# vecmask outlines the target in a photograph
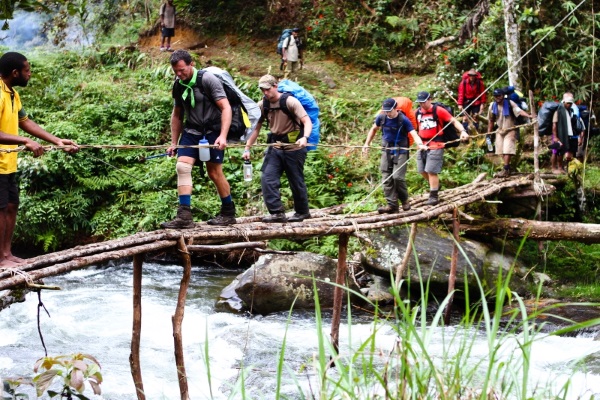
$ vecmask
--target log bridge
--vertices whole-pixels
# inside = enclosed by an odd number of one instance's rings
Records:
[[[412,231],[416,233],[416,223],[428,221],[446,214],[453,215],[454,234],[458,238],[458,215],[472,222],[472,218],[457,209],[462,206],[481,201],[509,192],[515,197],[548,195],[552,190],[551,186],[545,185],[542,193],[539,189],[539,178],[534,179],[534,175],[514,175],[508,178],[495,178],[487,181],[483,174],[471,183],[461,187],[439,191],[440,203],[434,206],[426,205],[427,195],[413,196],[410,211],[380,215],[375,212],[353,214],[342,206],[319,210],[311,210],[312,218],[299,223],[267,224],[260,222],[260,216],[238,218],[236,225],[221,227],[209,226],[205,222],[197,223],[195,228],[186,230],[162,230],[138,233],[124,238],[81,246],[28,259],[26,264],[10,269],[0,269],[0,290],[18,289],[39,290],[45,286],[38,284],[42,279],[111,260],[133,257],[133,322],[130,364],[138,399],[145,399],[139,356],[141,324],[141,284],[143,260],[146,253],[175,249],[179,251],[183,264],[183,272],[176,309],[172,319],[176,360],[181,399],[189,399],[183,352],[181,326],[184,314],[185,302],[191,271],[191,252],[210,253],[226,252],[235,249],[257,249],[266,247],[265,240],[281,238],[306,239],[331,235],[339,235],[339,252],[337,264],[335,296],[331,333],[332,342],[337,349],[342,308],[343,290],[347,268],[347,246],[350,234],[361,239],[361,232],[409,224],[413,225]],[[575,226],[570,230],[583,238],[583,242],[600,243],[600,225],[584,224],[573,225],[586,225],[586,230]],[[485,229],[503,229],[506,235],[523,235],[523,227],[513,220],[503,220],[514,222],[490,225]],[[528,233],[535,229],[535,221],[526,221]],[[537,240],[553,240],[541,234]]]

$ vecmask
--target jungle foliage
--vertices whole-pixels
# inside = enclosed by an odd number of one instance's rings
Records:
[[[399,92],[414,99],[415,91],[426,89],[442,95],[444,88],[454,93],[460,72],[475,66],[487,77],[502,77],[506,67],[502,15],[499,2],[491,3],[488,17],[468,43],[451,42],[424,51],[427,42],[456,34],[470,12],[471,3],[458,1],[427,1],[414,5],[403,2],[383,0],[361,2],[292,0],[279,2],[253,0],[217,2],[175,0],[181,19],[205,34],[217,35],[233,26],[240,38],[274,40],[283,26],[302,25],[311,62],[332,58],[341,61],[325,71],[336,78],[338,88],[327,87],[316,70],[303,71],[299,79],[318,99],[322,112],[322,142],[330,146],[308,154],[306,177],[311,209],[346,203],[355,211],[372,210],[383,201],[378,168],[379,151],[372,149],[367,160],[360,157],[360,147],[383,98]],[[55,44],[65,44],[67,22],[79,24],[95,45],[56,52],[28,53],[34,71],[29,87],[20,90],[26,109],[34,120],[59,137],[70,138],[81,144],[108,145],[152,145],[169,143],[170,90],[173,78],[166,57],[155,57],[129,45],[139,31],[155,25],[159,1],[108,1],[78,0],[54,9],[50,37]],[[177,202],[174,159],[159,158],[140,163],[139,159],[162,151],[85,149],[73,156],[56,150],[38,159],[22,153],[19,166],[22,200],[15,240],[20,245],[47,251],[87,241],[119,237],[143,230],[151,230],[174,216]],[[521,2],[518,9],[523,30],[523,54],[546,32],[553,33],[525,57],[524,79],[542,101],[570,89],[581,99],[592,94],[593,51],[592,40],[598,20],[591,12],[591,4],[584,4],[555,31],[551,29],[565,13],[578,5],[570,2]],[[494,167],[485,157],[480,137],[467,146],[447,154],[441,180],[447,188],[470,182],[480,172],[493,173]],[[224,166],[240,216],[265,213],[257,177],[249,186],[242,181],[241,148],[233,146],[227,152]],[[238,63],[224,57],[212,60],[216,65],[228,69],[246,93],[258,100],[261,96],[253,77],[240,72],[243,61],[259,63],[275,54],[256,54],[257,49],[247,49]],[[210,180],[195,171],[193,206],[196,220],[205,220],[218,211],[220,203]],[[323,239],[296,246],[333,255],[337,252],[335,240]],[[427,189],[411,163],[407,177],[410,194],[421,194]],[[563,193],[562,206],[564,220],[573,220],[574,197]],[[584,221],[597,220],[596,197],[591,190],[588,215],[575,216]],[[281,190],[284,202],[291,208],[291,194],[284,181]],[[587,182],[598,182],[598,168],[589,167]],[[260,148],[253,150],[254,171],[260,170]],[[409,83],[399,80],[401,73],[415,74]],[[277,248],[294,248],[294,243],[276,243]],[[361,72],[349,72],[348,63],[362,68]],[[532,167],[524,162],[519,171],[530,171]],[[385,76],[388,64],[395,76]]]

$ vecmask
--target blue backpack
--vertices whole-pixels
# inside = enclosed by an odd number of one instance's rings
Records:
[[[292,34],[292,29],[284,29],[278,39],[277,50],[277,54],[282,55],[283,55],[283,42],[284,42],[286,38],[290,37]]]
[[[301,132],[303,129],[303,124],[300,123],[288,108],[286,102],[288,97],[292,96],[299,100],[311,121],[312,125],[311,133],[308,139],[307,150],[316,150],[318,144],[320,140],[320,134],[319,107],[317,102],[312,95],[296,82],[285,79],[278,83],[278,91],[282,93],[279,102],[280,110],[282,111],[300,127]],[[263,111],[267,116],[270,108],[269,102],[263,98]]]

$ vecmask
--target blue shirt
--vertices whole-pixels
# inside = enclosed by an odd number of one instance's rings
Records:
[[[410,121],[403,113],[399,112],[397,118],[390,118],[385,114],[378,114],[375,120],[376,126],[380,127],[382,131],[382,139],[387,142],[390,147],[401,147],[408,148],[408,132],[409,132],[415,129]],[[398,150],[398,153],[406,153],[408,150]]]

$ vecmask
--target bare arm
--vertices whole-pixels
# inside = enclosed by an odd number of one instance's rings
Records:
[[[41,156],[44,152],[44,149],[42,145],[28,138],[20,136],[15,135],[11,135],[0,131],[0,144],[17,145],[25,145],[28,150],[32,152],[35,157]]]
[[[219,137],[215,141],[214,145],[218,146],[219,150],[223,150],[227,145],[227,134],[228,134],[232,119],[232,110],[229,102],[227,98],[223,98],[215,102],[217,106],[221,111],[221,131]]]
[[[379,127],[375,124],[373,124],[368,133],[364,144],[362,150],[363,155],[367,155],[369,147],[376,133],[379,129]]]
[[[246,142],[245,149],[243,155],[242,154],[243,159],[250,159],[250,149],[254,144],[256,141],[262,127],[262,120],[258,120],[260,121],[256,124],[256,126],[248,138]]]
[[[301,123],[303,124],[304,128],[303,136],[299,138],[296,142],[297,145],[301,147],[306,147],[308,142],[308,139],[311,133],[312,129],[312,122],[308,116],[309,115],[305,115],[305,116],[301,118]]]
[[[469,139],[469,135],[466,131],[463,126],[456,118],[452,118],[451,122],[460,134],[460,139],[464,141]]]
[[[176,152],[175,145],[176,147],[178,143],[183,129],[183,111],[182,107],[174,106],[172,111],[171,118],[171,145],[166,151],[170,156],[174,156]]]
[[[53,144],[57,146],[70,146],[63,149],[65,151],[69,153],[76,153],[79,149],[76,144],[72,141],[67,139],[61,139],[53,135],[46,131],[33,121],[29,119],[19,122],[19,127],[31,135],[37,138],[48,142]]]

